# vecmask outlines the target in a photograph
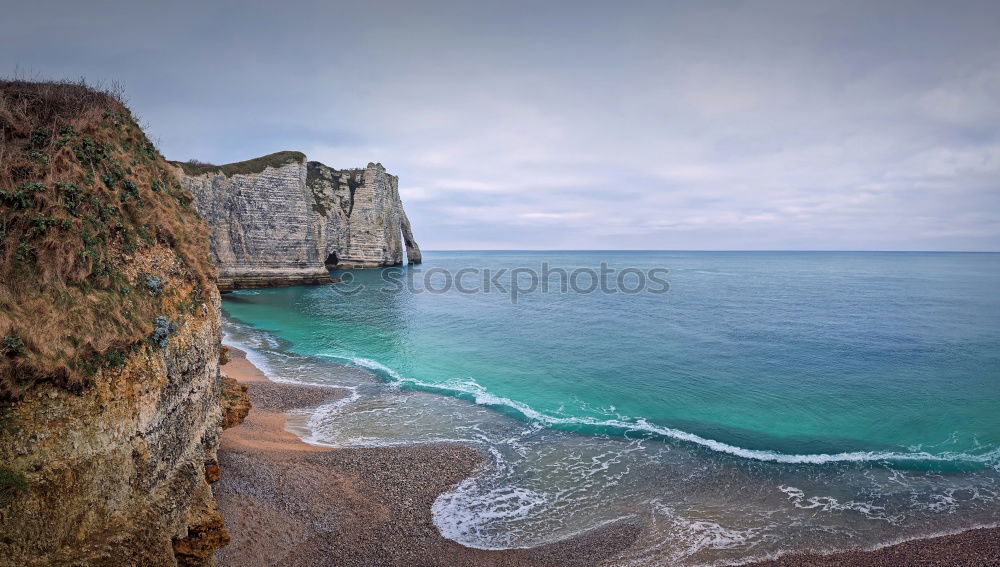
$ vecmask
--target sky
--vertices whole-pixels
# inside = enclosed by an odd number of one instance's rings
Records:
[[[298,150],[334,168],[380,162],[400,178],[400,190],[417,239],[425,249],[653,249],[1000,250],[1000,2],[785,1],[455,2],[309,1],[175,2],[36,0],[4,3],[0,25],[0,74],[25,78],[85,78],[92,83],[122,82],[132,108],[167,159],[228,163],[283,150]]]

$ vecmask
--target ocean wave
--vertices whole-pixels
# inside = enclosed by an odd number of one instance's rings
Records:
[[[935,454],[924,451],[901,452],[893,451],[858,451],[834,453],[791,454],[770,450],[744,448],[682,430],[650,423],[644,418],[599,419],[590,417],[562,417],[545,414],[522,402],[494,394],[473,380],[431,383],[404,376],[377,361],[359,357],[322,354],[324,358],[342,361],[374,371],[385,379],[398,385],[472,400],[479,405],[497,408],[519,415],[522,419],[548,426],[584,428],[603,431],[610,430],[625,433],[644,433],[690,443],[721,453],[752,460],[790,464],[816,464],[863,462],[897,462],[963,464],[989,467],[1000,471],[1000,446],[984,453],[947,452]]]
[[[264,349],[261,337],[254,341],[248,337],[247,339],[238,339],[224,327],[222,333],[222,342],[236,347],[245,352],[245,358],[273,381],[286,381],[272,368],[267,359],[258,349]],[[233,324],[233,327],[245,331],[246,329],[238,325]]]
[[[695,559],[702,553],[723,550],[741,550],[746,554],[765,541],[774,539],[774,535],[767,533],[774,527],[769,525],[742,528],[726,526],[707,518],[687,517],[681,514],[673,507],[662,502],[658,497],[649,502],[649,519],[652,527],[641,544],[630,548],[617,558],[614,564],[623,567],[647,567],[651,565],[688,565],[693,558],[698,566],[706,564]]]
[[[336,386],[350,391],[349,395],[318,407],[312,410],[310,417],[306,423],[306,427],[309,433],[305,436],[304,441],[311,444],[325,446],[330,446],[330,444],[323,440],[326,436],[322,433],[323,429],[323,424],[328,421],[336,414],[340,412],[344,407],[357,401],[361,397],[357,387],[353,386]]]
[[[320,354],[318,356],[325,358],[331,358],[337,360],[345,360],[355,365],[379,372],[383,373],[395,381],[403,382],[408,381],[392,369],[376,361],[369,359],[357,357],[345,357],[332,355]]]
[[[433,522],[444,537],[479,549],[507,549],[546,543],[537,539],[541,533],[558,533],[561,538],[578,532],[552,520],[552,516],[591,511],[589,504],[575,504],[589,497],[604,503],[608,497],[586,481],[593,476],[604,482],[615,481],[608,465],[616,460],[614,454],[602,453],[595,458],[561,459],[559,475],[572,474],[574,491],[566,494],[555,484],[518,482],[517,472],[525,464],[516,457],[538,449],[537,439],[520,439],[550,427],[602,434],[640,432],[678,440],[718,452],[761,461],[820,464],[850,461],[963,461],[984,463],[1000,471],[998,450],[978,456],[961,453],[930,454],[931,445],[909,447],[900,453],[857,452],[826,455],[793,455],[741,448],[619,414],[614,407],[595,417],[567,417],[557,409],[552,416],[529,405],[491,392],[473,379],[455,380],[445,383],[430,383],[414,379],[377,361],[361,357],[322,354],[317,357],[368,370],[395,389],[402,387],[462,399],[523,421],[524,427],[504,419],[500,435],[474,421],[458,427],[482,434],[453,441],[481,443],[493,455],[492,463],[439,496],[432,505]],[[667,506],[658,498],[652,498],[650,516],[656,523],[656,531],[616,565],[650,565],[668,556],[679,565],[710,558],[712,566],[746,561],[747,554],[771,549],[774,531],[768,515],[759,521],[746,522],[674,502]],[[895,526],[897,507],[877,499],[869,503],[867,493],[838,495],[840,500],[796,488],[794,477],[781,476],[779,480],[792,483],[778,486],[788,500],[776,494],[781,512],[795,518],[816,516],[819,527],[845,513],[872,520],[884,520]],[[388,446],[413,444],[413,440],[390,441],[374,437],[342,438],[343,416],[359,409],[345,407],[374,391],[384,391],[382,387],[364,385],[351,389],[351,395],[316,409],[308,420],[307,442],[329,446]],[[300,376],[282,356],[294,362],[307,357],[272,352],[273,342],[236,332],[246,343],[242,346],[227,335],[227,342],[244,348],[252,362],[267,370],[266,357],[289,376]],[[979,498],[990,503],[997,494],[965,495],[946,490],[927,495],[920,491],[920,499],[911,506],[934,513],[951,513],[957,502]],[[911,482],[905,467],[888,467],[889,481],[908,487]],[[645,435],[632,435],[629,440],[640,448],[658,447]],[[884,472],[880,466],[861,468],[874,477]],[[355,373],[361,384],[371,384],[360,372]],[[496,448],[500,445],[511,449],[502,455]],[[910,529],[907,518],[897,529]],[[450,440],[422,438],[419,442]],[[833,466],[822,474],[842,470]],[[818,471],[803,468],[810,476]],[[581,437],[588,445],[593,440]]]

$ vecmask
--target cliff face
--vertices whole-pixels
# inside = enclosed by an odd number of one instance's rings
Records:
[[[329,282],[327,268],[370,268],[403,264],[405,248],[408,263],[420,263],[421,257],[398,193],[398,178],[387,173],[381,164],[370,164],[364,169],[335,170],[317,162],[307,162],[304,155],[297,152],[282,152],[253,160],[222,166],[176,164],[182,185],[194,196],[196,208],[212,230],[210,239],[213,255],[219,268],[219,287],[224,290],[237,288]]]
[[[193,195],[196,208],[211,229],[210,240],[212,254],[219,271],[219,287],[224,290],[243,287],[319,283],[330,280],[323,263],[325,256],[321,255],[321,232],[310,204],[311,196],[306,188],[306,168],[304,155],[287,151],[267,164],[259,172],[243,173],[208,172],[200,175],[188,175],[178,168],[182,185]]]
[[[325,239],[326,262],[330,267],[351,268],[365,268],[398,265],[403,264],[403,250],[405,246],[408,263],[415,264],[422,262],[420,252],[413,236],[398,193],[398,177],[388,174],[381,164],[369,163],[365,169],[335,170],[315,161],[307,163],[307,186],[313,198],[312,208],[320,217],[318,221]]]
[[[0,566],[81,565],[212,565],[212,553],[228,541],[205,471],[214,467],[221,422],[219,356],[219,298],[209,257],[207,231],[172,171],[119,100],[81,85],[0,81],[0,395]]]
[[[85,565],[211,565],[213,551],[229,542],[206,477],[206,467],[214,464],[221,428],[219,356],[219,297],[213,290],[192,312],[170,320],[178,328],[168,337],[165,347],[142,349],[127,358],[121,367],[101,369],[94,378],[94,384],[79,395],[53,386],[35,388],[16,404],[7,417],[16,429],[0,441],[0,460],[25,473],[29,489],[0,514],[0,565],[37,566],[60,564]],[[165,288],[181,299],[189,299],[192,290],[168,277]],[[157,256],[139,259],[144,262],[170,261],[170,254],[161,250]]]

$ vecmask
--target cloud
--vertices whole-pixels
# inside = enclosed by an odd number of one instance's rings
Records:
[[[425,248],[967,249],[1000,250],[1000,9],[995,2],[845,2],[819,4],[784,1],[715,4],[680,2],[589,3],[328,2],[292,0],[281,4],[180,3],[169,10],[137,3],[24,3],[7,11],[0,25],[0,46],[7,60],[45,75],[124,80],[136,108],[169,158],[235,161],[283,149],[298,149],[334,167],[358,167],[377,160],[397,175],[417,237]]]

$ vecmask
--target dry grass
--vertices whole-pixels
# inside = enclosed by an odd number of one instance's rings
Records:
[[[277,168],[292,162],[303,162],[306,158],[305,154],[295,151],[281,151],[249,160],[222,165],[216,165],[191,159],[187,162],[169,162],[175,165],[180,166],[187,175],[201,175],[211,173],[215,174],[220,173],[227,176],[238,174],[250,174],[261,173],[268,167]]]
[[[79,83],[0,81],[0,398],[14,399],[37,381],[51,381],[70,388],[83,388],[99,367],[120,364],[126,351],[148,339],[164,301],[144,277],[127,268],[153,247],[171,249],[184,276],[202,290],[210,289],[215,276],[208,254],[207,231],[167,163],[139,127],[119,97]]]

